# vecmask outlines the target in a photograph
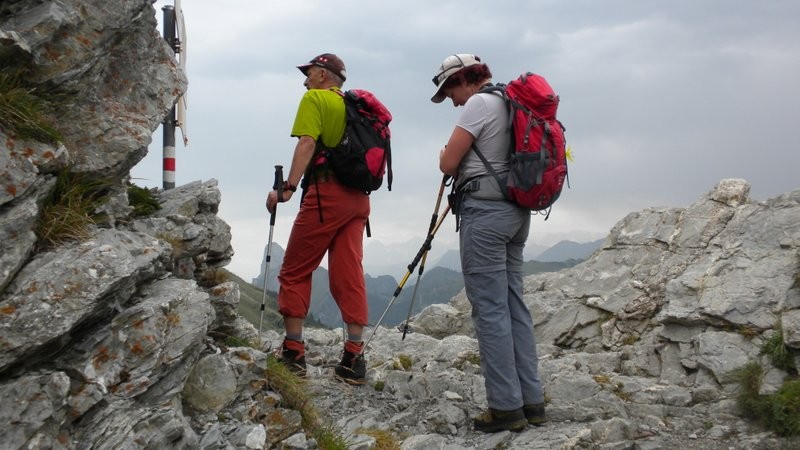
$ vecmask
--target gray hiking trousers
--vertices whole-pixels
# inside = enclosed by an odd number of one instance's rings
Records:
[[[528,236],[530,224],[530,212],[506,201],[476,199],[466,194],[461,206],[460,231],[460,250],[466,293],[472,307],[472,317],[476,331],[481,359],[481,368],[485,379],[488,407],[505,411],[518,409],[524,404],[543,403],[543,393],[538,371],[538,359],[531,315],[523,300],[523,249]]]

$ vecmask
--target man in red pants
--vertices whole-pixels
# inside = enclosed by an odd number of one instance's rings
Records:
[[[300,102],[291,134],[298,138],[287,179],[282,189],[283,197],[279,199],[275,189],[268,194],[267,207],[271,213],[278,202],[290,201],[302,177],[305,191],[298,214],[292,228],[279,277],[278,306],[284,320],[286,334],[282,345],[276,354],[277,358],[298,374],[304,377],[306,368],[303,326],[310,304],[313,271],[318,267],[324,255],[328,252],[329,286],[347,328],[347,333],[342,360],[335,369],[336,378],[351,384],[362,385],[365,381],[366,367],[363,355],[363,330],[368,321],[367,300],[362,263],[363,251],[363,234],[370,211],[369,195],[341,185],[326,166],[324,156],[315,150],[320,146],[329,149],[337,146],[344,133],[346,119],[344,102],[341,88],[346,78],[345,64],[335,54],[325,53],[298,67],[306,77],[304,84],[307,90]]]

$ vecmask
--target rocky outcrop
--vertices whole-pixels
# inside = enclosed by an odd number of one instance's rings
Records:
[[[749,184],[742,180],[724,180],[688,208],[650,209],[629,215],[613,228],[602,248],[580,266],[560,271],[526,278],[526,300],[534,316],[549,416],[556,422],[585,422],[575,433],[577,441],[565,438],[556,445],[596,446],[616,440],[622,449],[635,444],[643,448],[662,448],[680,443],[679,447],[779,448],[783,444],[769,439],[740,419],[734,402],[739,389],[735,372],[750,362],[761,362],[767,369],[763,380],[762,393],[774,393],[791,374],[774,367],[761,348],[779,330],[797,363],[797,318],[800,298],[800,216],[800,190],[761,203],[748,199]],[[461,295],[446,305],[431,306],[416,318],[415,329],[428,335],[471,334],[468,301]],[[522,437],[511,439],[513,448],[529,448],[517,445]]]
[[[110,172],[124,174],[144,156],[154,129],[187,86],[186,76],[178,68],[171,50],[159,36],[152,2],[137,0],[41,1],[11,0],[3,2],[0,14],[0,51],[3,57],[4,71],[21,71],[28,81],[54,99],[52,116],[63,126],[58,126],[69,154],[69,162],[78,171],[106,175]],[[44,150],[42,158],[52,153]]]
[[[147,217],[134,217],[126,189],[128,171],[144,154],[152,131],[187,83],[155,28],[155,13],[149,1],[14,1],[0,3],[0,53],[7,69],[25,73],[28,84],[51,95],[51,115],[64,139],[55,145],[22,138],[12,130],[0,130],[0,177],[0,397],[0,442],[7,449],[319,448],[298,412],[288,407],[268,376],[268,350],[281,340],[278,330],[257,331],[237,314],[239,287],[218,275],[232,255],[229,226],[216,216],[222,196],[215,180],[193,182],[179,188],[152,192],[162,209]],[[358,388],[336,382],[331,374],[342,347],[342,330],[307,330],[309,376],[306,386],[320,415],[346,436],[352,449],[375,448],[374,429],[392,433],[403,449],[522,448],[789,448],[798,444],[746,423],[737,413],[735,370],[755,360],[766,368],[762,392],[775,392],[792,373],[777,367],[760,349],[777,334],[795,361],[800,347],[800,190],[761,202],[750,200],[745,180],[724,180],[687,208],[654,208],[630,214],[612,229],[602,248],[577,267],[527,278],[525,300],[534,314],[549,423],[517,433],[480,434],[472,431],[470,417],[485,407],[485,395],[468,303],[462,292],[447,304],[429,306],[412,320],[412,331],[404,340],[396,329],[379,327],[367,349],[368,385]],[[42,248],[35,231],[59,172],[64,171],[111,179],[102,216],[82,239]]]

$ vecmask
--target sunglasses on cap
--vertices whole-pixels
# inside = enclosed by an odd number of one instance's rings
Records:
[[[458,60],[457,64],[446,68],[437,74],[433,76],[432,81],[437,88],[440,84],[439,78],[447,72],[453,69],[459,69],[463,68],[468,67],[457,53],[452,56]],[[480,61],[480,58],[474,55],[475,61]]]

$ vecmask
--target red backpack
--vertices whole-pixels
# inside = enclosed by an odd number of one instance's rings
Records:
[[[497,92],[502,95],[512,116],[512,139],[507,183],[503,183],[498,175],[475,145],[472,147],[501,187],[505,186],[504,193],[507,198],[522,207],[535,211],[546,211],[549,218],[549,209],[559,197],[567,175],[566,143],[564,134],[565,128],[556,118],[559,97],[544,78],[529,71],[506,85],[500,84],[484,88],[479,92]]]

